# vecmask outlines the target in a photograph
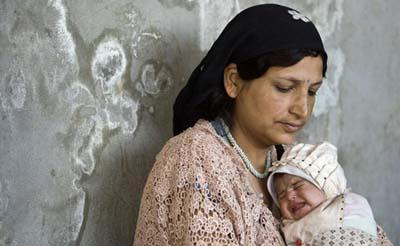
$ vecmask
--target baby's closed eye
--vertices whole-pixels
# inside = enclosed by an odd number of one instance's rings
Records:
[[[292,185],[293,189],[297,189],[303,186],[305,183],[303,180],[300,180],[298,181],[293,184]]]

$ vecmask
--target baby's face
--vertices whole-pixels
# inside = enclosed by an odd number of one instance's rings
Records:
[[[278,197],[281,214],[284,219],[291,219],[296,220],[300,219],[324,201],[326,200],[325,194],[314,185],[308,181],[302,178],[288,174],[276,174],[274,181],[274,186]]]

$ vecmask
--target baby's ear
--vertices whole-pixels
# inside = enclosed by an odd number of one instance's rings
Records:
[[[229,97],[234,98],[236,98],[240,91],[242,86],[243,81],[240,77],[237,69],[237,65],[233,63],[230,63],[224,70],[224,84],[225,90]]]

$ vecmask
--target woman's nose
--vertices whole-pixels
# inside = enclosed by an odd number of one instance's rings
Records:
[[[298,95],[296,95],[293,101],[290,109],[290,113],[294,114],[300,119],[305,119],[307,118],[309,113],[308,98],[308,94],[302,92],[298,92]]]

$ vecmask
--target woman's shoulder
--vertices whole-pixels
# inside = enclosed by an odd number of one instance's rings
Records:
[[[238,170],[234,167],[238,164],[232,161],[232,149],[216,132],[210,122],[201,120],[192,127],[170,139],[165,145],[161,152],[157,155],[155,163],[149,175],[148,184],[156,193],[167,193],[172,192],[177,187],[183,187],[187,185],[194,185],[200,183],[211,190],[219,189],[223,186],[233,186],[234,181],[238,181]]]
[[[180,134],[168,140],[160,152],[156,157],[156,161],[153,168],[153,172],[172,172],[176,175],[187,175],[182,172],[190,173],[191,172],[207,172],[211,169],[220,168],[227,168],[229,161],[225,161],[230,155],[229,146],[216,132],[210,122],[204,120],[200,120],[192,127],[187,129]],[[222,165],[215,165],[215,163],[222,163]]]
[[[179,135],[173,137],[167,141],[160,154],[171,154],[171,152],[179,152],[180,154],[185,153],[191,155],[198,155],[200,150],[204,154],[211,155],[217,153],[215,152],[222,148],[226,146],[223,140],[216,132],[210,122],[205,120],[199,120],[194,126],[187,129]],[[208,150],[215,150],[211,152]]]

